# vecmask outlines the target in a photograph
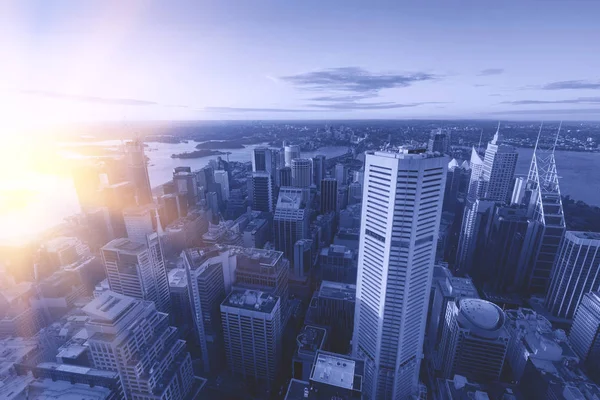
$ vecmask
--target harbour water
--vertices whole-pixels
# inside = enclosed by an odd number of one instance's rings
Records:
[[[0,224],[15,228],[0,230],[0,240],[7,238],[9,233],[11,237],[26,236],[45,230],[62,222],[64,218],[75,214],[80,211],[73,183],[68,174],[56,175],[46,174],[37,176],[35,187],[31,187],[31,194],[21,207],[9,210],[0,210]],[[593,205],[600,205],[600,173],[600,153],[556,152],[556,160],[562,194]],[[193,159],[181,159],[171,158],[171,154],[193,151],[196,142],[174,144],[168,143],[149,143],[146,152],[149,159],[149,172],[151,184],[153,188],[170,180],[175,166],[189,166],[194,170],[207,165],[208,161],[217,157],[211,156]],[[250,161],[253,148],[265,145],[258,144],[239,149],[221,150],[229,153],[229,161]],[[322,154],[329,158],[347,153],[348,147],[335,146],[322,148],[311,152],[302,153],[302,157],[311,157],[317,154]],[[519,156],[516,175],[526,175],[531,161],[532,149],[518,149]],[[85,143],[85,145],[118,146],[119,140],[94,143]],[[64,154],[72,153],[77,143],[63,145]],[[222,155],[224,159],[228,155]]]

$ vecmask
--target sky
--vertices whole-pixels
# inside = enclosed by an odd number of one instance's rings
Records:
[[[244,119],[331,119],[456,118],[546,120],[600,120],[600,1],[561,1],[541,0],[392,2],[374,1],[278,1],[270,0],[168,1],[106,0],[96,1],[10,0],[0,3],[0,120],[4,129],[68,122],[162,120]]]

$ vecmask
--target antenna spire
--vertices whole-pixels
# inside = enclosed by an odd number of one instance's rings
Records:
[[[559,124],[559,125],[555,139],[553,145],[552,149],[552,153],[553,155],[557,144],[558,138],[561,130],[562,124],[562,119]]]
[[[481,146],[482,137],[483,133],[483,127],[480,131],[480,136],[478,145],[477,150],[478,151],[480,150]]]
[[[543,122],[542,120],[540,127],[537,137],[536,142],[534,148],[534,155],[537,150],[539,141],[543,126]]]

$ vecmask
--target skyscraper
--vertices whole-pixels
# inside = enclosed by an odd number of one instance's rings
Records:
[[[326,163],[325,165],[326,156],[322,155],[316,155],[313,159],[313,182],[318,188],[320,185],[320,181],[325,177]]]
[[[505,360],[509,342],[509,335],[504,326],[505,320],[504,312],[497,305],[481,299],[461,298],[448,304],[440,350],[444,357],[442,365],[444,377],[450,378],[457,374],[478,382],[495,382],[499,380]]]
[[[359,256],[353,352],[354,356],[365,360],[365,377],[363,393],[367,399],[402,399],[417,393],[419,386],[419,370],[423,352],[423,344],[435,252],[440,221],[447,164],[447,158],[416,150],[401,148],[397,151],[367,152],[365,164],[365,194],[363,198]]]
[[[153,199],[147,166],[147,161],[144,152],[144,144],[139,138],[125,143],[124,150],[128,174],[128,180],[134,185],[137,199],[137,203],[141,205],[151,203]]]
[[[449,147],[449,136],[447,132],[440,129],[432,131],[430,138],[428,142],[428,152],[438,152],[442,154],[447,154]]]
[[[308,238],[309,226],[309,212],[304,201],[306,189],[300,188],[282,187],[280,191],[275,211],[273,224],[274,228],[275,244],[276,249],[283,252],[285,257],[289,260],[293,259],[294,255],[294,245],[298,240]]]
[[[600,360],[600,293],[596,291],[585,294],[579,305],[575,314],[573,323],[570,331],[569,340],[572,345],[573,349],[581,359],[588,367],[595,378],[600,377],[600,366],[597,361]]]
[[[173,168],[173,182],[177,193],[186,196],[188,203],[188,207],[194,207],[198,199],[197,187],[196,174],[193,174],[190,167],[181,166]]]
[[[346,184],[346,168],[344,164],[338,163],[335,167],[335,178],[338,182],[338,186],[341,186]]]
[[[567,231],[563,239],[553,267],[550,286],[546,296],[545,303],[546,308],[556,316],[562,318],[571,318],[584,295],[592,291],[600,290],[600,233]]]
[[[483,178],[486,183],[486,189],[484,199],[505,203],[510,202],[514,183],[514,176],[518,155],[516,149],[512,146],[499,143],[499,132],[497,131],[492,140],[488,144],[483,162],[483,169],[482,174]]]
[[[467,199],[473,200],[484,196],[485,190],[485,182],[483,179],[483,161],[478,153],[473,146],[471,151],[471,155],[470,159],[469,164],[471,171],[467,193]]]
[[[312,182],[312,159],[307,159],[297,158],[292,160],[291,168],[292,170],[292,184],[294,187],[309,188]]]
[[[278,185],[281,187],[292,186],[292,172],[291,167],[290,167],[284,166],[286,167],[282,167],[277,170],[278,178]]]
[[[284,147],[284,152],[285,166],[287,166],[291,167],[293,159],[300,158],[300,150],[299,146],[295,145],[288,145]]]
[[[142,243],[146,243],[146,236],[154,232],[156,224],[156,207],[152,204],[146,204],[146,205],[130,208],[123,211],[123,215],[128,238],[133,242]]]
[[[104,202],[108,212],[109,225],[110,229],[110,235],[112,238],[119,237],[125,237],[127,234],[123,215],[123,211],[127,208],[136,206],[136,187],[130,182],[126,181],[119,183],[110,185],[103,188],[102,195]]]
[[[220,306],[225,352],[229,369],[233,375],[241,377],[247,381],[251,381],[264,390],[271,390],[281,364],[282,348],[282,341],[281,306],[279,297],[262,292],[253,290],[234,289]]]
[[[164,399],[183,400],[197,396],[190,354],[185,350],[185,341],[178,339],[177,328],[168,326],[168,314],[157,312],[154,303],[133,298],[111,291],[107,291],[87,304],[83,309],[90,319],[85,326],[89,335],[88,344],[93,366],[98,369],[118,372],[126,399]]]
[[[223,170],[215,170],[214,175],[215,183],[220,184],[221,188],[221,192],[222,200],[224,201],[228,201],[229,199],[229,195],[230,191],[228,175],[227,171]]]
[[[495,203],[491,201],[476,199],[474,200],[468,200],[464,213],[459,238],[455,269],[459,270],[463,273],[469,273],[478,257],[478,255],[484,248],[489,232],[494,211]]]
[[[337,197],[338,193],[337,188],[338,187],[337,182],[334,178],[325,178],[321,180],[320,186],[321,192],[320,198],[321,202],[321,214],[325,214],[331,212],[335,212],[337,207]]]
[[[102,247],[101,252],[109,284],[111,290],[117,293],[143,300],[152,301],[156,304],[156,308],[162,312],[170,312],[170,300],[168,279],[162,252],[162,247],[157,232],[147,236],[147,243],[139,243],[123,238],[115,239]]]
[[[265,172],[254,172],[252,175],[252,209],[256,211],[270,212],[274,212],[275,196],[275,189],[273,179],[269,173]]]
[[[273,173],[272,166],[272,154],[270,149],[262,147],[258,147],[253,150],[252,165],[252,172],[264,172]]]

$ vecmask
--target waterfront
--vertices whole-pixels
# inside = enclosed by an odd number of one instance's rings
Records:
[[[35,187],[29,188],[19,207],[12,208],[10,212],[0,212],[0,225],[15,227],[10,232],[12,237],[26,236],[45,230],[62,222],[64,218],[74,215],[80,211],[73,183],[69,174],[38,173],[31,181],[37,183]],[[556,158],[562,194],[592,205],[600,205],[600,174],[583,172],[600,170],[600,155],[596,153],[571,152],[557,151]],[[146,152],[149,159],[149,173],[151,185],[155,187],[171,180],[173,168],[179,166],[189,166],[194,170],[207,165],[208,161],[218,156],[210,156],[193,159],[179,159],[171,158],[171,154],[194,150],[195,142],[171,144],[172,143],[149,143]],[[256,144],[240,149],[222,150],[229,152],[229,161],[250,161],[252,150],[265,144]],[[349,148],[340,146],[331,146],[308,152],[302,153],[302,157],[311,157],[317,154],[322,154],[329,158],[345,154]],[[518,149],[519,155],[516,174],[520,176],[527,174],[531,159],[532,149]],[[62,154],[73,157],[78,143],[62,144]],[[105,141],[90,144],[102,146],[118,146],[121,141]],[[9,230],[3,230],[6,236]]]

